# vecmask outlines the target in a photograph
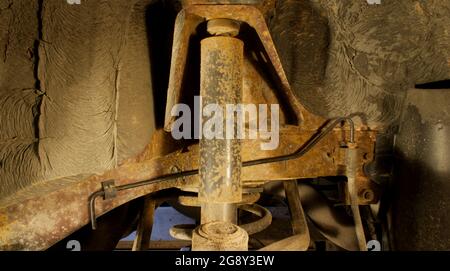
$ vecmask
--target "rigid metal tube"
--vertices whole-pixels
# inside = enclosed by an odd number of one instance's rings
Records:
[[[307,142],[302,145],[294,152],[290,154],[270,158],[266,158],[242,162],[242,167],[246,167],[251,166],[269,163],[284,161],[300,158],[305,154],[338,125],[342,122],[345,121],[349,122],[350,126],[350,143],[355,143],[355,127],[351,118],[347,117],[342,117],[330,120],[325,123],[324,128],[320,130],[310,138]],[[180,172],[163,176],[156,177],[151,179],[116,187],[117,191],[120,191],[135,188],[165,181],[174,181],[179,178],[196,175],[200,172],[197,168],[189,171]],[[106,195],[104,191],[101,190],[93,193],[89,198],[89,213],[92,229],[96,230],[95,198]]]
[[[200,93],[202,100],[203,115],[210,113],[207,108],[212,105],[222,113],[221,119],[214,122],[214,135],[207,136],[207,131],[211,132],[213,129],[208,129],[208,124],[212,119],[203,118],[203,136],[199,141],[200,157],[200,176],[199,199],[201,203],[201,223],[203,224],[214,221],[223,221],[237,224],[237,213],[236,204],[242,200],[242,187],[240,178],[242,165],[241,160],[241,143],[235,134],[237,119],[232,112],[227,112],[227,105],[237,105],[241,103],[243,77],[242,73],[243,63],[243,42],[237,38],[224,36],[214,36],[201,40],[201,63],[200,68],[201,72]],[[222,127],[216,127],[219,121]],[[214,111],[215,118],[219,111]],[[229,127],[230,121],[234,126]]]

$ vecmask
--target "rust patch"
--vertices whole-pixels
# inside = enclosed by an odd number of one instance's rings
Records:
[[[180,102],[182,77],[185,69],[189,38],[195,31],[198,25],[202,22],[214,19],[228,19],[236,21],[245,22],[255,30],[264,47],[264,56],[268,59],[274,70],[276,75],[276,83],[279,87],[283,100],[287,101],[289,108],[294,114],[292,124],[298,125],[304,121],[310,123],[314,122],[315,117],[312,115],[308,115],[308,119],[304,119],[303,113],[305,109],[295,97],[283,69],[281,62],[262,14],[258,8],[247,5],[189,5],[179,13],[175,23],[174,42],[172,57],[170,76],[170,81],[168,89],[168,97],[166,109],[165,130],[170,131],[175,118],[170,115],[170,111],[173,106]]]

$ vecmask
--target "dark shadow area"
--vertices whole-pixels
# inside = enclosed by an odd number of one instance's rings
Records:
[[[400,130],[396,137],[394,153],[394,174],[389,197],[392,204],[392,225],[394,237],[394,250],[450,250],[450,219],[448,212],[450,205],[450,167],[449,158],[450,148],[449,125],[450,121],[445,113],[448,107],[448,91],[434,92],[414,90],[410,93],[409,104],[404,110]]]
[[[151,62],[152,84],[154,100],[155,120],[156,128],[162,128],[164,124],[164,120],[167,96],[167,91],[169,79],[173,34],[176,15],[176,11],[174,7],[164,1],[157,1],[156,3],[147,7],[146,16],[149,50]]]
[[[50,251],[71,251],[66,246],[70,240],[75,240],[79,242],[81,246],[81,251],[111,251],[115,249],[118,242],[121,239],[132,232],[136,223],[140,209],[143,205],[143,198],[139,198],[118,207],[111,211],[97,218],[97,229],[93,231],[90,224],[86,225],[77,231],[57,243],[48,249]]]
[[[78,241],[81,246],[81,251],[110,251],[115,250],[117,245],[121,239],[129,235],[136,230],[140,212],[143,207],[146,200],[149,195],[146,195],[133,200],[122,205],[112,210],[101,216],[97,217],[97,230],[92,230],[90,223],[70,235],[57,243],[48,249],[50,251],[70,251],[67,247],[68,242],[72,240]],[[175,188],[171,188],[152,193],[151,197],[157,201],[156,208],[170,206],[170,203],[177,199],[181,192]],[[103,201],[100,197],[97,201]]]
[[[256,31],[247,24],[243,23],[240,29],[239,37],[244,43],[244,57],[248,59],[268,85],[275,90],[275,94],[280,104],[280,108],[286,117],[286,122],[289,124],[296,124],[298,120],[292,107],[290,106],[288,97],[286,95],[282,90],[282,86],[281,81],[268,55],[265,50],[261,40]]]
[[[397,149],[395,163],[395,180],[392,187],[392,192],[390,195],[393,206],[392,210],[393,216],[392,224],[394,231],[394,249],[403,251],[430,250],[446,250],[450,249],[450,219],[448,216],[448,208],[450,205],[450,182],[448,174],[439,173],[434,169],[426,165],[423,161],[410,159],[404,156],[401,151]]]
[[[418,84],[414,87],[417,89],[449,89],[450,87],[450,80],[443,80],[441,81],[431,82],[422,84]]]

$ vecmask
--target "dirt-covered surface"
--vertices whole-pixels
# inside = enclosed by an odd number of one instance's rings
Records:
[[[69,5],[65,0],[0,0],[0,198],[38,181],[99,172],[115,167],[122,161],[139,153],[149,141],[155,124],[153,108],[163,106],[164,83],[157,89],[153,89],[154,81],[151,74],[168,77],[157,64],[152,68],[149,51],[153,44],[148,31],[148,7],[154,0],[112,1],[82,0],[80,5]],[[397,119],[407,90],[416,84],[450,79],[450,2],[439,0],[381,0],[382,5],[370,5],[363,0],[279,0],[269,22],[274,41],[293,89],[308,109],[324,116],[359,115],[370,126],[383,126]],[[153,93],[158,97],[153,103]]]
[[[450,79],[450,1],[430,0],[382,0],[380,5],[370,5],[364,0],[280,0],[271,23],[272,34],[291,84],[299,97],[309,110],[325,116],[338,116],[358,114],[371,125],[382,125],[394,121],[398,116],[407,90],[416,84]]]
[[[69,5],[66,1],[28,0],[0,0],[0,147],[0,198],[36,181],[53,179],[85,173],[96,173],[114,167],[124,159],[141,152],[150,139],[154,127],[148,39],[146,32],[145,7],[152,1],[82,1],[82,5]]]

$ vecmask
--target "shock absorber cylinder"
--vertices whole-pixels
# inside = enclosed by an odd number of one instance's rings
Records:
[[[236,225],[237,221],[237,203],[242,201],[241,168],[241,144],[235,133],[237,125],[237,119],[234,113],[230,116],[227,112],[226,105],[236,105],[240,103],[242,94],[243,42],[235,37],[239,31],[239,24],[235,21],[223,19],[216,19],[208,22],[208,31],[212,36],[201,40],[201,59],[200,92],[202,99],[203,115],[211,114],[210,118],[202,120],[204,133],[200,143],[200,176],[199,199],[201,206],[201,226],[193,232],[193,250],[247,250],[248,234]],[[214,123],[215,127],[207,126],[207,122],[211,122],[213,118],[219,118]],[[229,123],[233,123],[232,139],[228,136],[232,134],[228,131],[230,127]],[[215,131],[209,135],[205,131]]]

